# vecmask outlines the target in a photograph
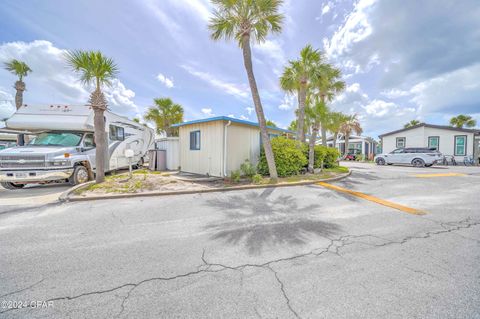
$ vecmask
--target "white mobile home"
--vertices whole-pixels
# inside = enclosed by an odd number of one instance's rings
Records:
[[[417,125],[383,134],[379,136],[382,142],[382,153],[388,153],[398,148],[413,147],[424,147],[435,148],[440,151],[443,155],[450,156],[454,156],[456,161],[462,162],[465,157],[472,157],[477,161],[479,156],[480,130],[459,128],[421,123]]]
[[[357,150],[359,154],[365,155],[365,158],[372,158],[376,155],[377,151],[378,142],[370,137],[353,135],[349,137],[348,153],[350,153],[354,150]],[[339,150],[340,154],[345,154],[345,136],[342,134],[338,134],[336,142],[333,136],[327,137],[327,146],[331,147],[335,147]],[[322,144],[321,138],[316,144]]]
[[[260,130],[257,123],[251,122],[223,116],[210,118],[186,122],[173,125],[179,128],[180,154],[180,167],[181,171],[186,172],[220,177],[227,176],[233,171],[239,169],[241,164],[247,159],[256,165],[260,154],[261,146]],[[286,134],[287,135],[294,134],[291,131],[279,128],[272,127],[268,127],[269,136],[273,137]]]

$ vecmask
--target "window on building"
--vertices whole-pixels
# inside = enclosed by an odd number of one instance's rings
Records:
[[[466,135],[462,135],[460,136],[455,136],[454,155],[457,156],[465,156],[466,154],[466,145],[467,137]]]
[[[396,147],[399,148],[404,148],[406,145],[406,138],[404,137],[397,137],[396,140]]]
[[[429,136],[428,139],[428,148],[433,148],[437,150],[439,150],[439,136]]]
[[[109,126],[110,140],[117,141],[123,141],[125,138],[124,128],[118,126],[112,125]]]
[[[200,150],[200,131],[198,130],[199,131],[194,131],[190,132],[190,150]]]

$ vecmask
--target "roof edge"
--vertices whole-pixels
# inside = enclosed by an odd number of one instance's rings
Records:
[[[173,124],[172,127],[178,127],[195,124],[202,123],[204,123],[216,121],[230,121],[236,123],[252,126],[257,127],[259,127],[259,123],[255,122],[247,121],[225,116],[217,116],[219,117],[214,117],[203,119],[194,120],[181,123]],[[294,132],[289,130],[276,127],[268,126],[266,127],[269,129],[279,131],[287,133],[296,133]]]
[[[383,134],[379,135],[379,138],[382,138],[386,136],[418,128],[423,127],[433,128],[440,129],[456,131],[462,132],[473,133],[475,134],[480,133],[480,129],[476,129],[458,128],[451,126],[439,125],[423,123],[421,123],[414,126],[393,131]]]

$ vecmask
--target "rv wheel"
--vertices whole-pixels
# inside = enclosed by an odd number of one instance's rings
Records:
[[[26,185],[24,184],[17,184],[9,182],[2,182],[0,183],[5,189],[10,190],[14,190],[21,189]]]
[[[72,175],[69,179],[68,181],[71,185],[75,185],[87,182],[89,179],[89,174],[87,168],[83,166],[79,165],[77,166],[76,166]]]
[[[141,159],[136,163],[138,164],[133,165],[134,170],[135,169],[139,169],[143,168],[144,162],[143,158],[139,158]]]

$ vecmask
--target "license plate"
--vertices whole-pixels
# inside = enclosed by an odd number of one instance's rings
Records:
[[[27,174],[25,173],[15,173],[15,178],[26,178],[27,176]]]

